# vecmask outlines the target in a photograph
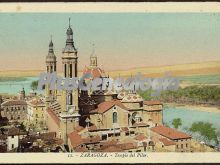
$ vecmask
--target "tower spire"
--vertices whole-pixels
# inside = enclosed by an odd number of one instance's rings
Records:
[[[70,29],[70,24],[71,18],[69,16],[69,27]]]
[[[90,67],[97,67],[97,58],[95,54],[95,50],[94,46],[95,48],[94,44],[95,45],[93,42],[92,47],[92,53],[90,57]]]
[[[51,40],[49,44],[49,54],[50,54],[54,55],[53,44],[52,39],[52,35],[50,35]]]

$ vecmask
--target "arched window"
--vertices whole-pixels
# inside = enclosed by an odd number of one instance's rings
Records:
[[[70,78],[72,78],[72,64],[70,64],[70,69],[69,67],[70,71]]]
[[[117,123],[117,112],[113,112],[113,123]]]

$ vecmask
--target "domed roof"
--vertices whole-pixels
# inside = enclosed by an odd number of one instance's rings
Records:
[[[56,61],[56,56],[54,54],[50,54],[46,56],[46,62],[52,62]]]
[[[123,91],[121,92],[117,95],[117,97],[120,101],[121,100],[127,95],[127,92]]]
[[[143,98],[137,94],[135,93],[128,93],[122,100],[122,102],[142,102],[143,100]]]
[[[92,68],[86,67],[83,72],[83,74],[88,74],[88,73],[92,75],[91,79],[97,78],[106,77],[105,74],[104,70],[102,70],[102,69],[98,67]]]

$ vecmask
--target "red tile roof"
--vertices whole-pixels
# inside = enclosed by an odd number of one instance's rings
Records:
[[[4,102],[0,105],[4,106],[8,106],[21,105],[27,105],[27,103],[25,101],[21,100],[9,100]]]
[[[145,135],[141,134],[140,134],[136,136],[135,139],[141,141],[148,139],[147,138]]]
[[[56,132],[49,132],[47,133],[43,133],[39,135],[39,138],[43,140],[45,140],[54,139],[56,134]]]
[[[40,99],[34,99],[29,102],[30,104],[35,106],[40,105],[45,105],[45,103]]]
[[[85,128],[81,126],[78,126],[74,127],[74,130],[78,132],[82,131],[82,130]]]
[[[97,130],[97,129],[96,125],[93,125],[88,128],[89,131],[93,131]]]
[[[76,153],[77,152],[88,152],[89,151],[88,148],[84,147],[86,146],[80,147],[81,146],[75,148]]]
[[[116,105],[125,110],[129,110],[129,108],[125,107],[121,102],[120,100],[113,100],[109,101],[103,102],[99,104],[97,109],[90,111],[92,113],[104,113],[114,106]]]
[[[112,146],[117,144],[118,143],[117,140],[113,140],[115,139],[111,140],[100,142],[100,145],[104,146],[102,147],[108,146]]]
[[[83,141],[81,137],[77,132],[78,131],[73,131],[75,132],[70,133],[68,136],[70,140],[72,147],[74,148],[84,143],[83,142]]]
[[[128,132],[129,131],[128,127],[121,127],[122,132]]]
[[[109,146],[103,149],[97,151],[104,152],[123,152],[123,149],[119,148],[121,147],[115,146]]]
[[[191,138],[191,136],[187,134],[176,130],[165,126],[159,126],[151,128],[151,130],[163,136],[173,140],[178,139],[182,139]]]
[[[148,126],[148,124],[143,122],[138,122],[140,123],[134,123],[132,126],[136,127],[141,126]]]
[[[82,144],[96,143],[101,141],[101,137],[97,135],[98,136],[86,137],[88,138],[83,138],[79,135],[77,131],[73,131],[75,132],[70,133],[68,136],[70,140],[72,147],[74,148]]]
[[[156,100],[155,101],[151,100],[153,101],[144,101],[143,104],[146,105],[162,105],[162,103],[161,102]]]
[[[58,116],[49,108],[48,107],[47,112],[58,126],[60,126],[60,120]]]
[[[16,135],[23,135],[27,134],[27,133],[23,131],[18,128],[14,127],[13,127],[9,129],[8,134],[9,136]]]
[[[100,69],[99,67],[91,68],[86,67],[83,72],[83,74],[87,74],[87,73],[91,74],[92,78],[94,78],[105,77],[105,73],[104,70]]]
[[[162,138],[158,140],[161,142],[166,146],[175,145],[175,142],[167,139],[168,138]]]

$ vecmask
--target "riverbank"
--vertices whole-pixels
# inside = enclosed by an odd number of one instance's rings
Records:
[[[171,107],[175,107],[186,108],[188,110],[197,111],[201,111],[215,113],[220,113],[220,108],[219,106],[215,106],[199,105],[188,105],[173,103],[165,103],[164,106]]]

